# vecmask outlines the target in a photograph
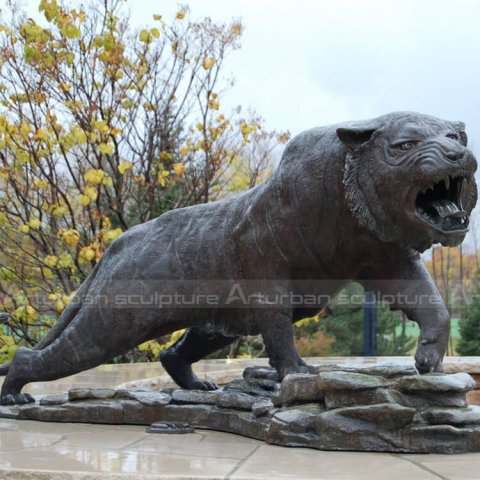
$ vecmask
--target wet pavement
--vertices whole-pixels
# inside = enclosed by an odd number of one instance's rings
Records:
[[[221,432],[198,430],[191,434],[179,435],[148,434],[143,426],[123,426],[36,422],[0,419],[0,479],[59,479],[85,480],[106,478],[111,479],[187,479],[198,478],[221,479],[359,479],[377,480],[478,479],[480,475],[480,454],[448,455],[427,455],[345,452],[331,452],[271,446],[259,441]],[[30,385],[25,389],[35,395],[63,392],[69,388],[87,386],[91,387],[114,386],[131,382],[143,384],[168,382],[159,364],[107,365],[58,381]],[[246,366],[266,364],[266,359],[249,360],[224,360],[200,362],[196,367],[198,374],[210,378],[222,376],[237,376]],[[401,358],[317,359],[309,363],[349,363],[366,364],[391,362],[411,364],[412,360],[406,356]],[[448,370],[456,370],[469,363],[471,371],[480,365],[480,359],[448,359]]]

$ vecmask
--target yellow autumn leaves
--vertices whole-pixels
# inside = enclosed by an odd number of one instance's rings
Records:
[[[86,144],[88,139],[87,135],[83,129],[76,125],[71,128],[71,133],[73,137],[77,144],[82,145]]]
[[[213,110],[219,110],[220,104],[218,97],[218,94],[214,92],[211,92],[210,95],[208,103],[209,108]]]
[[[72,246],[72,247],[77,245],[80,239],[80,235],[79,232],[73,229],[69,229],[64,231],[60,233],[60,235],[67,245]]]
[[[148,30],[146,29],[142,29],[139,34],[139,40],[147,44],[151,43],[154,39],[158,39],[160,36],[160,31],[156,28],[152,28]]]
[[[75,266],[73,258],[70,253],[66,252],[59,255],[48,255],[44,257],[42,261],[45,266],[49,268],[55,268],[59,269],[66,268],[75,271]],[[89,245],[80,246],[79,255],[80,262],[89,262],[95,260],[99,260],[103,253],[103,249],[99,241],[97,240]],[[59,237],[70,247],[74,248],[78,246],[81,240],[81,235],[77,230],[73,229],[59,231]],[[121,228],[104,228],[100,232],[100,238],[107,245],[120,236],[123,232]],[[106,221],[107,227],[109,227],[110,223]]]
[[[11,61],[0,63],[0,91],[3,101],[0,111],[0,149],[5,158],[0,160],[0,224],[6,240],[0,260],[0,277],[13,295],[20,291],[24,298],[9,306],[0,297],[0,310],[8,307],[11,314],[19,306],[26,307],[10,320],[27,323],[39,312],[34,326],[28,326],[31,338],[38,340],[44,333],[52,315],[36,302],[37,291],[50,292],[55,311],[60,314],[68,302],[68,292],[83,281],[111,243],[129,227],[177,206],[204,202],[204,171],[212,171],[212,183],[216,182],[242,141],[235,112],[231,121],[221,114],[223,86],[216,76],[225,55],[237,46],[231,27],[206,19],[190,23],[188,7],[179,7],[171,19],[155,14],[154,23],[137,31],[126,29],[128,15],[120,2],[62,2],[58,0],[38,0],[43,19],[18,18],[18,22],[0,28],[1,36],[5,39]],[[165,79],[165,67],[172,69],[170,78]],[[25,78],[24,85],[8,80]],[[163,99],[172,99],[167,106]],[[197,118],[201,126],[195,129]]]
[[[210,57],[206,57],[203,62],[203,67],[205,70],[209,70],[210,69],[214,66],[216,62],[214,58]]]
[[[69,230],[62,231],[60,235],[66,244],[72,247],[76,246],[80,240],[80,236],[79,232],[74,229],[67,229]],[[101,235],[103,239],[107,244],[111,242],[120,236],[123,232],[121,228],[117,228],[113,229],[101,229]],[[90,257],[90,253],[84,249],[83,258],[87,259]],[[86,247],[87,249],[93,247]]]
[[[154,39],[159,39],[161,34],[160,30],[155,27],[149,29],[145,28],[141,29],[138,36],[139,40],[144,43],[148,44],[152,43]],[[186,10],[182,9],[177,12],[175,16],[176,20],[181,20],[185,19],[186,14]],[[153,14],[153,20],[160,22],[162,27],[166,26],[162,20],[162,16],[157,14]]]
[[[78,199],[79,203],[85,207],[89,205],[92,202],[97,200],[98,196],[98,192],[97,188],[90,186],[85,186],[83,189],[83,193],[82,193],[77,196],[77,201]]]
[[[181,163],[174,163],[172,166],[175,174],[178,176],[182,176],[185,173],[186,169],[185,164]]]
[[[99,185],[104,184],[102,185],[112,186],[112,180],[109,176],[104,170],[100,169],[95,169],[91,168],[84,175],[85,181],[93,185]]]
[[[14,315],[18,317],[23,319],[32,321],[37,319],[38,318],[38,314],[37,310],[30,305],[19,306],[14,312]]]
[[[58,314],[62,313],[65,308],[70,302],[73,298],[76,292],[75,291],[67,295],[60,292],[51,293],[47,295],[48,300],[53,301],[53,306],[55,310]]]
[[[47,188],[48,187],[48,183],[47,180],[41,178],[35,177],[33,180],[33,188],[36,188],[34,189],[39,190],[43,188]]]
[[[96,249],[90,246],[86,246],[81,248],[79,254],[80,258],[86,261],[91,261],[95,259],[96,257]]]
[[[166,187],[168,182],[168,178],[170,174],[169,170],[163,168],[163,167],[164,166],[160,167],[157,176],[157,180],[158,184],[162,187]]]
[[[98,197],[98,186],[104,185],[108,187],[112,187],[113,181],[111,177],[104,170],[92,168],[85,172],[83,176],[85,181],[87,184],[83,189],[82,193],[77,196],[77,200],[84,206],[88,206],[91,202],[96,201]],[[117,167],[118,171],[123,175],[133,168],[133,163],[129,161],[121,161]]]
[[[78,148],[88,144],[94,146],[101,153],[107,155],[111,155],[115,153],[114,145],[111,142],[112,137],[119,137],[122,133],[121,129],[109,126],[107,122],[103,120],[93,120],[91,125],[86,129],[75,124],[71,126],[69,132],[65,131],[57,125],[51,125],[55,127],[54,133],[46,128],[41,128],[36,131],[33,137],[35,141],[42,141],[52,146],[56,143],[60,144],[62,148],[62,152],[67,153],[74,147]],[[81,109],[81,105],[76,106],[70,101],[64,102],[73,110]],[[63,134],[56,138],[59,133]],[[25,136],[29,135],[27,130]]]
[[[69,253],[65,253],[58,256],[56,255],[51,255],[45,256],[42,260],[46,267],[51,268],[71,268],[75,265],[72,257]],[[97,247],[99,246],[95,244],[81,247],[79,252],[79,256],[81,260],[86,261],[98,260],[102,255]],[[76,234],[69,233],[66,238],[73,242],[77,242],[76,237],[75,239]]]
[[[152,43],[154,39],[158,39],[160,36],[160,32],[158,28],[154,28],[148,29],[145,28],[139,31],[139,40],[144,43],[148,44]],[[211,56],[206,55],[203,59],[202,65],[204,69],[208,71],[217,63],[215,59]],[[176,13],[175,18],[181,21],[185,19],[186,15],[186,9],[181,9]],[[178,41],[174,41],[172,44],[172,49],[174,53],[177,53],[178,45]],[[159,15],[154,15],[153,19],[157,21],[162,21],[162,17]],[[241,34],[241,29],[239,32],[237,26],[237,35]]]
[[[67,39],[78,39],[81,35],[81,31],[75,24],[76,20],[82,23],[86,20],[86,14],[82,11],[78,12],[74,10],[67,12],[58,4],[56,0],[40,0],[39,11],[43,12],[47,21],[55,23],[63,36]]]
[[[48,42],[52,40],[52,35],[50,30],[43,28],[35,22],[32,18],[27,18],[29,19],[21,24],[19,31],[25,42],[24,49],[24,58],[27,63],[37,64],[43,68],[51,68],[55,62],[55,59],[46,47]],[[61,36],[64,41],[80,39],[82,33],[79,27],[81,23],[85,22],[86,16],[83,11],[70,10],[68,12],[61,8],[56,1],[40,0],[39,11],[44,13],[47,21],[52,22],[56,25]],[[71,64],[72,60],[72,55],[65,55],[61,60]]]
[[[161,187],[165,188],[168,184],[171,173],[171,171],[167,169],[162,165],[160,165],[158,171],[157,178],[157,182]],[[176,162],[171,165],[173,173],[177,179],[185,174],[186,168],[185,164],[180,162]]]
[[[41,221],[38,219],[34,218],[30,220],[28,224],[30,228],[36,229],[40,228],[41,224]]]
[[[106,242],[110,243],[111,242],[117,238],[123,233],[121,228],[117,228],[112,230],[107,230],[103,232],[103,238]]]
[[[70,253],[63,253],[59,255],[49,255],[44,257],[42,261],[47,267],[53,269],[53,268],[62,269],[71,269],[75,272],[74,261]],[[43,272],[46,273],[46,271]]]
[[[159,354],[164,350],[173,344],[185,333],[185,329],[181,329],[172,333],[169,339],[166,343],[161,344],[154,340],[149,341],[145,342],[138,346],[138,348],[141,352],[145,352],[151,356],[152,360],[157,359]]]
[[[18,230],[20,233],[27,234],[30,232],[30,229],[39,229],[41,226],[41,222],[38,218],[33,218],[29,220],[27,224],[21,224],[18,226]],[[5,219],[5,216],[1,218]]]
[[[129,169],[130,171],[133,167],[133,166],[132,162],[128,161],[122,161],[118,166],[118,170],[123,176]]]
[[[99,151],[104,154],[109,155],[110,155],[113,153],[114,149],[112,144],[102,143],[101,142],[98,146]]]

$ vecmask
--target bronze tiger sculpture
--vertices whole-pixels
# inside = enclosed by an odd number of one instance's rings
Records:
[[[237,282],[260,282],[266,296],[311,291],[330,297],[349,282],[356,281],[390,301],[392,309],[400,309],[421,327],[416,359],[418,372],[440,372],[449,334],[449,313],[439,294],[418,253],[437,243],[447,246],[460,245],[468,230],[469,218],[477,197],[475,179],[476,159],[468,147],[464,124],[410,112],[397,112],[369,120],[312,129],[291,139],[272,178],[236,198],[170,211],[153,220],[130,229],[114,241],[47,336],[32,349],[20,348],[11,363],[0,367],[0,373],[6,376],[1,393],[1,404],[24,404],[35,400],[20,390],[28,382],[52,380],[97,366],[143,342],[182,328],[189,328],[176,344],[161,353],[161,362],[179,386],[189,389],[216,389],[217,385],[197,378],[190,365],[244,335],[261,334],[271,365],[277,369],[280,379],[291,372],[306,371],[307,367],[295,350],[291,323],[316,313],[324,306],[289,302],[248,304],[234,309],[225,304],[194,306],[137,306],[127,303],[85,301],[93,295],[109,299],[121,291],[175,291],[177,287],[189,295],[207,290],[224,294]]]

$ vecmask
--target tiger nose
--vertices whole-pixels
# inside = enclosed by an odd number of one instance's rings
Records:
[[[451,150],[446,153],[446,157],[451,160],[453,161],[457,161],[462,159],[464,157],[465,153],[465,151],[461,150],[457,150],[455,151]]]

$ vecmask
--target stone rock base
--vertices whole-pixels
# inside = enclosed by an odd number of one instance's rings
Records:
[[[467,406],[466,393],[476,388],[473,379],[466,373],[418,375],[415,369],[396,365],[379,365],[368,367],[329,366],[316,367],[316,373],[289,375],[279,384],[274,369],[262,367],[251,367],[244,370],[243,379],[235,380],[216,391],[188,391],[180,389],[165,389],[161,391],[134,389],[74,389],[64,395],[43,397],[38,403],[21,406],[0,406],[0,417],[46,421],[149,425],[156,422],[185,422],[195,427],[235,433],[278,445],[333,450],[433,453],[460,453],[480,451],[480,406]]]

